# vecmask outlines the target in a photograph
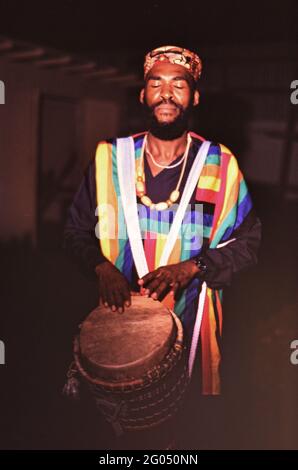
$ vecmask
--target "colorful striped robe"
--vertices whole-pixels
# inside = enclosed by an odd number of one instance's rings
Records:
[[[197,184],[195,200],[199,203],[210,203],[215,205],[213,217],[204,218],[197,227],[209,241],[209,248],[216,249],[217,245],[233,238],[233,231],[242,223],[253,205],[235,156],[223,145],[212,144],[210,148]],[[98,236],[103,254],[130,280],[134,263],[128,238],[123,226],[125,224],[121,202],[117,170],[116,147],[116,140],[109,142],[100,142],[97,148],[95,161],[96,169],[96,187],[98,211]],[[200,334],[202,365],[202,394],[220,394],[219,368],[221,359],[219,342],[222,332],[222,291],[207,287],[207,292]],[[149,272],[157,268],[161,254],[170,225],[162,221],[162,215],[149,222],[150,229],[148,234],[148,219],[150,212],[145,206],[138,214]],[[194,279],[184,291],[179,300],[174,301],[172,296],[167,295],[163,302],[179,316],[185,328],[191,334],[195,319],[201,285],[200,279]],[[200,253],[201,245],[191,250],[184,248],[189,241],[183,235],[189,231],[186,223],[181,237],[177,239],[167,264],[178,263]],[[144,134],[134,135],[136,165],[140,157]],[[193,139],[205,140],[198,135],[191,133]],[[112,206],[115,218],[108,217]],[[192,220],[189,219],[190,231],[194,229]]]

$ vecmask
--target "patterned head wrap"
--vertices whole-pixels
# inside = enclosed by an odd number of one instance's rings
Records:
[[[175,46],[163,46],[157,48],[146,54],[145,58],[144,67],[144,78],[156,62],[161,62],[166,61],[176,65],[180,65],[187,69],[187,71],[191,74],[195,81],[197,81],[201,74],[202,68],[202,64],[201,60],[198,55],[184,48],[179,47]]]

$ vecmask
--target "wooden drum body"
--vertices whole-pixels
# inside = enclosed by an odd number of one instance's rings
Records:
[[[131,307],[126,307],[124,313],[114,312],[101,305],[90,313],[82,325],[79,337],[75,339],[74,352],[76,367],[93,396],[97,407],[114,428],[118,436],[125,430],[143,430],[157,426],[171,418],[177,411],[188,384],[186,349],[183,345],[183,332],[182,325],[178,317],[159,302],[145,296],[131,296]]]

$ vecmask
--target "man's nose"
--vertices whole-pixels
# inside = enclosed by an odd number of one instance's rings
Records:
[[[161,90],[161,97],[164,99],[169,99],[173,96],[172,94],[172,90],[171,86],[167,85],[164,85]]]

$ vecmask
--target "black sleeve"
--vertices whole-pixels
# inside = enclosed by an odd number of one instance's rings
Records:
[[[96,207],[96,195],[95,172],[95,161],[93,160],[89,165],[82,181],[74,197],[71,207],[69,208],[64,231],[64,247],[68,255],[77,263],[84,273],[91,276],[95,276],[95,266],[107,260],[101,250],[99,241],[95,234],[95,228],[99,218],[95,215]]]
[[[257,254],[261,239],[261,223],[255,213],[254,209],[251,209],[239,227],[233,231],[229,239],[236,239],[223,247],[212,249],[208,248],[204,253],[203,258],[207,268],[206,273],[198,276],[206,281],[209,288],[220,289],[231,284],[233,276],[239,272],[257,264]]]

